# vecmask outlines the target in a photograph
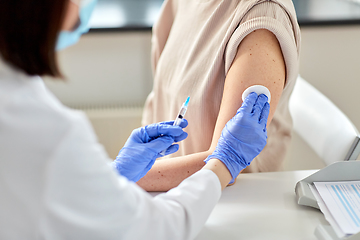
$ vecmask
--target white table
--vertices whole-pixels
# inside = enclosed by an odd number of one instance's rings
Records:
[[[279,240],[316,240],[314,233],[315,228],[321,223],[326,224],[323,214],[318,210],[308,207],[299,206],[296,202],[294,189],[296,182],[316,172],[315,170],[308,170],[304,171],[278,172],[262,173],[240,174],[235,185],[228,187],[224,190],[220,200],[216,206],[196,240],[229,240],[233,239],[258,240],[266,240],[270,239]]]

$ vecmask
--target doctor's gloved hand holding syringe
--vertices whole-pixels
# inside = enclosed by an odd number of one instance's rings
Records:
[[[154,124],[139,128],[134,130],[122,149],[120,151],[114,162],[112,163],[119,173],[121,175],[125,176],[128,180],[136,182],[146,174],[151,168],[157,158],[176,152],[180,147],[176,144],[172,143],[184,140],[188,134],[181,129],[185,128],[188,124],[186,120],[182,119],[179,126],[173,126],[174,121],[165,122]]]

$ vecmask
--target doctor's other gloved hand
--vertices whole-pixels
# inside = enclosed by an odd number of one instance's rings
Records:
[[[126,177],[128,180],[136,182],[144,176],[151,168],[157,158],[164,156],[159,153],[165,150],[165,155],[171,154],[175,152],[179,149],[179,145],[172,143],[182,141],[187,137],[187,133],[182,130],[189,124],[183,118],[180,126],[173,126],[173,121],[163,122],[149,125],[133,130],[133,131],[122,149],[120,150],[118,155],[115,160],[111,163],[121,175]]]
[[[235,115],[226,125],[223,129],[216,148],[214,152],[205,159],[206,164],[211,159],[218,159],[224,163],[231,174],[232,179],[229,183],[233,183],[235,179],[241,171],[248,166],[251,162],[264,148],[267,142],[267,133],[266,126],[270,108],[267,96],[263,94],[258,96],[256,93],[250,93]]]

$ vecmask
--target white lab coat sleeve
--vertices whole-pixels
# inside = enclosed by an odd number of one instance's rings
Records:
[[[153,197],[135,184],[120,176],[109,165],[109,160],[102,146],[98,143],[89,123],[82,114],[71,114],[69,128],[60,144],[57,148],[47,166],[46,176],[46,185],[44,191],[44,206],[38,231],[40,239],[132,239],[154,239],[158,240],[167,239],[192,239],[198,234],[219,198],[221,193],[220,183],[216,175],[211,170],[202,170],[185,180],[176,188],[166,193]]]
[[[175,233],[178,236],[170,239],[193,239],[199,233],[220,197],[221,193],[221,186],[218,177],[210,170],[201,170],[185,180],[177,187],[163,194],[157,196],[154,200],[159,211],[165,212],[174,212],[171,214],[165,214],[164,220],[175,223],[168,226],[161,239],[167,239]]]

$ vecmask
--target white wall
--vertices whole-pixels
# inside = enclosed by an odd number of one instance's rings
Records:
[[[308,81],[335,103],[350,119],[359,130],[360,128],[360,107],[358,103],[360,95],[360,26],[340,26],[338,27],[310,27],[302,28],[302,43],[300,67],[300,74]],[[317,157],[299,137],[295,135],[292,144],[292,150],[289,152],[285,166],[286,169],[313,169],[321,167],[322,163]]]
[[[83,36],[78,44],[71,47],[59,53],[59,62],[64,74],[68,80],[66,83],[59,81],[45,81],[48,86],[59,98],[65,105],[76,107],[97,107],[121,105],[129,105],[142,106],[152,86],[152,77],[150,63],[151,32],[119,32],[117,33],[93,33]]]
[[[302,28],[302,45],[300,69],[301,75],[333,101],[353,122],[358,129],[360,129],[360,108],[357,103],[359,102],[360,92],[360,26],[353,26],[351,27],[326,27]]]
[[[147,32],[104,33],[88,34],[82,38],[79,44],[66,50],[60,54],[60,62],[68,79],[68,83],[58,82],[46,82],[49,87],[66,105],[82,108],[88,106],[92,107],[133,105],[142,106],[147,95],[151,91],[152,79],[150,61],[151,33]],[[360,113],[358,103],[360,84],[360,46],[360,26],[342,27],[310,27],[302,28],[302,44],[300,72],[303,77],[326,95],[352,120],[356,127],[360,130]],[[311,150],[299,137],[295,135],[284,166],[285,170],[322,168],[323,164]],[[110,127],[104,128],[99,122],[93,121],[100,139],[105,145],[109,145],[106,135],[112,131]],[[117,145],[107,148],[113,155],[118,145],[122,145],[125,139],[115,141]],[[127,125],[121,131],[126,138],[131,131]],[[140,119],[134,121],[130,128],[140,125]]]

